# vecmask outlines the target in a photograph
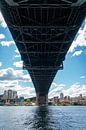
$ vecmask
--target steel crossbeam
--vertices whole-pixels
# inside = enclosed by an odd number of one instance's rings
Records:
[[[6,22],[13,37],[21,55],[21,59],[22,59],[24,63],[23,68],[28,70],[29,73],[32,79],[34,85],[36,89],[36,93],[39,93],[48,94],[49,88],[56,74],[56,73],[59,69],[63,69],[63,62],[67,53],[67,52],[75,37],[78,30],[81,25],[82,21],[83,21],[86,14],[86,0],[78,0],[74,2],[73,2],[69,0],[39,0],[41,1],[33,0],[14,0],[2,0],[4,1],[0,1],[0,7]]]

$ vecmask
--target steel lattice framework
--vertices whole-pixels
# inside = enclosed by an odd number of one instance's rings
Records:
[[[65,56],[73,40],[85,17],[85,13],[86,9],[85,10],[86,4],[86,0],[35,0],[2,0],[4,1],[0,1],[0,7],[7,24],[18,48],[20,52],[22,60],[23,60],[24,64],[24,68],[27,69],[31,77],[35,87],[36,91],[36,93],[39,93],[43,95],[47,94],[50,86],[56,74],[56,73],[59,69],[63,69],[63,62],[65,58]]]

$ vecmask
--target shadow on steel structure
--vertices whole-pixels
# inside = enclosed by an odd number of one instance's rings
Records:
[[[86,0],[43,0],[2,0],[4,1],[0,1],[0,6],[1,10],[9,29],[18,48],[21,55],[21,59],[23,60],[24,66],[23,68],[28,70],[29,73],[33,82],[36,91],[37,97],[37,105],[47,104],[48,96],[48,92],[51,84],[56,74],[59,69],[63,69],[63,61],[65,60],[65,56],[73,40],[85,17],[86,11]]]

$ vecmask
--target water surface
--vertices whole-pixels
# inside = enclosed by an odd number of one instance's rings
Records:
[[[7,107],[5,106],[1,106],[0,109],[0,130],[86,130],[86,106],[64,106],[58,107],[60,106],[48,107],[39,107],[21,106],[11,106]]]

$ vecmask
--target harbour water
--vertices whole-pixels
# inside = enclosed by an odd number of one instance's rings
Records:
[[[45,107],[21,106],[8,106],[10,107],[5,106],[1,106],[0,109],[0,130],[86,130],[86,106],[53,106]]]

